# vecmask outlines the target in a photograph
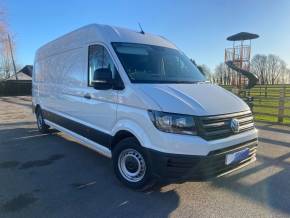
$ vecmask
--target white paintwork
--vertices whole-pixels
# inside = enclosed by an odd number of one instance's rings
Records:
[[[218,86],[207,83],[191,84],[132,84],[124,70],[112,47],[110,42],[129,42],[156,45],[177,49],[172,43],[162,37],[152,35],[147,33],[143,34],[122,28],[93,24],[81,28],[55,40],[41,47],[36,53],[33,77],[33,104],[58,114],[114,136],[118,131],[125,130],[131,132],[140,142],[142,146],[167,153],[195,155],[207,155],[210,151],[238,144],[258,137],[256,129],[219,140],[207,141],[197,136],[181,135],[162,132],[156,129],[149,118],[148,110],[155,110],[193,115],[218,115],[249,110],[248,106],[239,98]],[[121,91],[109,90],[96,90],[88,85],[87,67],[88,63],[88,45],[99,44],[104,46],[110,54],[125,85],[125,89]],[[110,150],[64,128],[47,121],[48,124],[68,134],[92,148],[109,157],[111,156]],[[93,98],[89,100],[82,97],[86,94],[90,94]]]
[[[115,135],[118,131],[122,130],[126,130],[134,134],[143,146],[152,149],[167,153],[179,154],[200,155],[207,155],[210,151],[219,149],[242,143],[253,139],[257,137],[257,130],[255,129],[225,138],[211,141],[207,141],[198,136],[194,136],[177,134],[167,133],[157,130],[149,118],[148,112],[146,110],[124,105],[118,105],[118,119],[114,129],[113,130],[112,135]]]
[[[249,110],[247,104],[241,100],[235,95],[216,85],[208,83],[200,83],[196,84],[139,84],[135,87],[141,90],[147,96],[148,96],[158,103],[162,111],[168,112],[201,116],[221,114],[232,113]]]

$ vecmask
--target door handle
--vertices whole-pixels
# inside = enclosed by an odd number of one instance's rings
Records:
[[[84,95],[84,98],[89,99],[91,99],[91,95],[88,93]]]

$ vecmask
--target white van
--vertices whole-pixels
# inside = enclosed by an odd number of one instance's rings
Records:
[[[185,55],[173,44],[164,38],[147,33],[133,31],[122,28],[93,24],[81,28],[63,36],[45,45],[38,50],[35,58],[33,78],[33,107],[36,115],[38,127],[41,132],[47,132],[49,127],[57,129],[69,135],[88,147],[112,159],[115,173],[119,179],[129,187],[138,189],[146,186],[155,178],[205,178],[223,175],[255,161],[257,143],[257,131],[254,125],[252,113],[246,103],[233,94],[216,85],[210,84]]]

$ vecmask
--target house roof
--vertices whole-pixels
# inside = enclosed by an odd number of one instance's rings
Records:
[[[17,72],[18,73],[22,72],[23,73],[27,75],[28,76],[32,77],[33,66],[31,65],[26,65],[26,66],[22,68],[22,69]]]
[[[24,67],[16,73],[17,75],[17,79],[20,80],[30,80],[32,79],[32,75],[33,67],[32,65],[27,65]],[[3,80],[16,80],[16,78],[15,74],[14,74],[9,77],[9,78]]]

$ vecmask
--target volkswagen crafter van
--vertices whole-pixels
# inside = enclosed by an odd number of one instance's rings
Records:
[[[257,131],[254,126],[252,113],[246,103],[235,95],[216,85],[210,84],[186,56],[172,43],[165,38],[147,33],[133,31],[122,28],[93,24],[81,28],[63,36],[43,46],[36,52],[33,76],[33,108],[36,115],[38,128],[42,133],[47,132],[49,128],[55,128],[69,135],[86,146],[112,159],[115,173],[122,182],[131,188],[140,189],[150,184],[153,178],[196,178],[200,179],[223,175],[255,161],[257,142]]]

